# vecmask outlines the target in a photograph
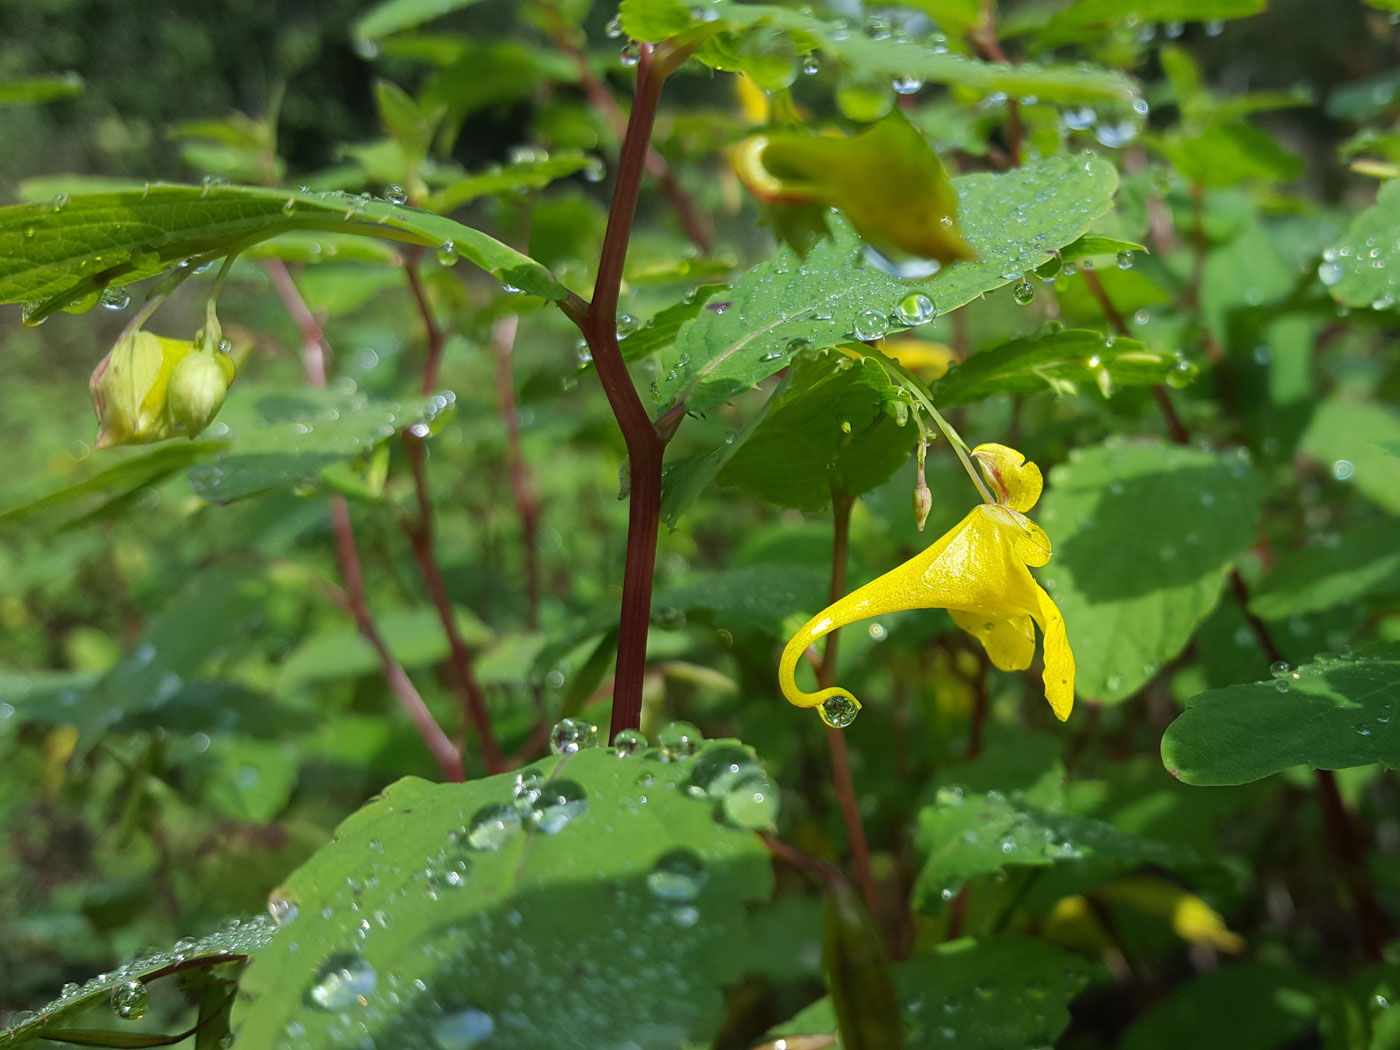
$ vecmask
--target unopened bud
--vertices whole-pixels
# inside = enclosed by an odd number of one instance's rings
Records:
[[[928,517],[932,508],[932,499],[931,492],[927,485],[920,484],[914,491],[913,505],[918,530],[923,532]]]
[[[170,436],[171,427],[165,406],[167,388],[173,365],[188,353],[192,344],[186,341],[166,339],[141,330],[123,337],[95,369],[90,380],[90,388],[99,422],[99,431],[95,443],[96,448],[155,442]]]
[[[198,349],[188,354],[176,363],[170,375],[167,405],[171,423],[192,439],[204,430],[218,412],[235,377],[235,368],[231,358],[226,354],[206,349]]]

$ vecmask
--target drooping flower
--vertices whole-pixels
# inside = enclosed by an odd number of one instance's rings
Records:
[[[1006,671],[1027,669],[1035,654],[1035,627],[1043,634],[1045,696],[1058,719],[1067,719],[1073,704],[1075,666],[1062,615],[1053,601],[1032,577],[1029,568],[1043,566],[1051,556],[1051,542],[1043,530],[1024,515],[1039,497],[1043,483],[1039,469],[1015,450],[991,443],[972,450],[997,502],[975,506],[961,522],[912,559],[845,596],[809,620],[789,641],[780,660],[779,677],[784,696],[797,707],[817,707],[831,725],[849,724],[860,705],[850,692],[838,686],[807,693],[796,686],[796,667],[809,645],[837,628],[859,620],[917,608],[946,608],[957,625],[980,640],[994,666]]]

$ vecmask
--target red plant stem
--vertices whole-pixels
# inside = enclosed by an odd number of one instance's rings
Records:
[[[458,694],[463,699],[464,721],[473,725],[480,740],[483,758],[489,773],[498,773],[508,768],[492,726],[484,692],[475,675],[472,653],[461,634],[450,595],[435,554],[434,537],[435,516],[426,473],[427,450],[425,440],[409,431],[403,431],[402,439],[409,457],[417,495],[418,509],[416,520],[405,520],[404,527],[430,596],[449,643],[450,662]]]
[[[579,79],[579,85],[591,103],[604,117],[619,136],[625,137],[629,119],[608,87],[594,72],[585,51],[579,46],[577,33],[563,22],[554,6],[550,5],[552,35],[557,45],[572,57]],[[675,211],[685,236],[704,254],[709,254],[713,230],[710,223],[698,212],[689,196],[681,186],[665,160],[648,142],[644,160],[646,172],[654,178]]]
[[[526,581],[526,625],[532,631],[537,630],[540,581],[537,535],[539,527],[539,499],[522,449],[512,367],[513,350],[518,326],[518,315],[511,314],[499,318],[492,326],[491,343],[496,365],[495,374],[500,412],[506,431],[509,481],[516,509],[521,525]]]
[[[591,305],[572,298],[560,307],[578,325],[590,349],[596,371],[627,447],[630,485],[629,518],[610,737],[627,728],[638,728],[640,721],[660,511],[662,459],[665,446],[679,421],[679,414],[655,426],[636,391],[617,343],[616,316],[625,259],[644,169],[646,153],[665,76],[655,69],[653,47],[642,43],[637,68],[636,94],[621,150],[613,196]]]
[[[425,396],[434,393],[438,384],[441,360],[445,343],[444,334],[436,322],[418,268],[418,257],[420,250],[415,248],[407,254],[404,264],[404,272],[425,328],[427,355],[420,392]]]
[[[972,35],[972,40],[984,58],[997,63],[1011,64],[999,43],[996,33],[994,5],[986,3],[983,12],[983,23]],[[1019,101],[1014,98],[1006,98],[1007,123],[1005,134],[1009,167],[1018,167],[1021,163],[1021,143],[1023,132],[1019,112]]]
[[[321,325],[306,304],[284,262],[278,258],[266,259],[264,265],[285,306],[297,324],[302,336],[302,356],[305,377],[308,384],[315,387],[325,387],[327,380],[327,360],[328,348]]]
[[[871,866],[869,848],[860,812],[843,729],[826,726],[826,733],[833,773],[833,783],[841,810],[857,882],[868,911],[879,922],[879,897]],[[834,539],[829,602],[834,603],[845,595],[849,544],[850,517],[855,498],[845,493],[833,492]],[[818,673],[818,688],[829,688],[834,682],[840,630],[828,632]]]
[[[1379,962],[1381,948],[1393,929],[1391,921],[1380,905],[1365,860],[1362,834],[1343,803],[1332,770],[1318,769],[1313,772],[1330,848],[1355,905],[1358,942],[1369,958]],[[1237,568],[1232,568],[1229,575],[1231,590],[1266,659],[1272,664],[1284,661],[1282,653],[1265,623],[1249,611],[1250,594],[1247,584]],[[1154,392],[1162,391],[1158,404],[1173,442],[1189,446],[1190,436],[1161,387],[1154,387]],[[1095,274],[1088,270],[1084,275],[1091,290],[1111,322],[1126,335],[1122,318]]]
[[[379,659],[382,675],[438,763],[445,781],[458,782],[465,780],[461,754],[439,725],[404,669],[393,657],[374,619],[365,594],[362,571],[347,502],[338,495],[331,500],[331,517],[338,559],[345,588],[342,604]],[[330,351],[323,332],[281,260],[268,260],[266,266],[286,307],[298,324],[303,336],[303,358],[308,384],[315,387],[324,387],[327,379],[325,363]]]
[[[335,497],[330,506],[338,556],[346,589],[347,606],[361,634],[376,652],[384,678],[397,697],[437,761],[446,780],[460,783],[465,779],[461,755],[439,725],[404,669],[392,656],[373,618],[365,595],[362,572],[347,503],[343,497]]]
[[[417,563],[447,639],[455,689],[463,710],[463,722],[473,725],[481,743],[483,757],[489,772],[496,773],[508,768],[491,723],[484,692],[476,677],[473,656],[460,632],[450,595],[436,553],[434,538],[435,512],[426,468],[427,452],[425,439],[410,428],[402,432],[402,440],[410,460],[418,508],[416,520],[403,519],[403,525]],[[435,318],[418,270],[417,251],[405,260],[405,274],[425,329],[427,352],[421,391],[426,396],[437,388],[446,334]]]

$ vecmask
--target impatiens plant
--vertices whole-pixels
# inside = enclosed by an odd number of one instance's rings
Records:
[[[471,1049],[1133,1049],[1190,1043],[1370,1050],[1400,1045],[1396,783],[1400,752],[1400,412],[1396,39],[1391,0],[1308,9],[1248,0],[751,4],[740,0],[395,0],[217,24],[213,12],[168,11],[169,55],[142,52],[139,86],[63,56],[121,54],[127,31],[79,0],[69,26],[41,4],[0,17],[20,47],[0,70],[0,302],[0,429],[10,453],[0,498],[0,745],[3,749],[0,1045]],[[207,44],[266,63],[252,79],[222,80]]]

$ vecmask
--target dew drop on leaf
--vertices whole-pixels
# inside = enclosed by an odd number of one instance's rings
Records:
[[[708,873],[701,858],[694,851],[684,847],[680,847],[667,852],[660,857],[647,877],[648,890],[658,899],[674,903],[690,903],[698,897],[708,878]]]
[[[473,849],[484,851],[498,851],[521,831],[522,821],[519,811],[513,806],[496,803],[483,806],[473,814],[460,837]]]
[[[309,993],[312,1002],[326,1010],[341,1010],[357,1003],[363,1005],[377,984],[377,974],[367,961],[353,953],[337,953],[326,960],[316,972],[315,981]]]
[[[612,746],[620,757],[634,756],[643,753],[648,747],[647,737],[640,730],[630,729],[625,729],[618,732],[614,738]]]
[[[693,757],[704,738],[699,729],[691,723],[683,721],[677,721],[669,724],[661,729],[657,736],[657,741],[664,761],[679,761]]]
[[[143,1017],[150,1005],[150,994],[145,984],[138,980],[129,980],[113,987],[110,1001],[113,1012],[122,1019],[134,1020]]]
[[[582,786],[575,781],[561,778],[550,781],[543,785],[531,808],[530,815],[535,828],[545,834],[554,834],[562,830],[577,818],[587,812],[588,806],[586,793]]]

